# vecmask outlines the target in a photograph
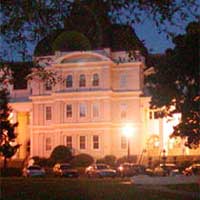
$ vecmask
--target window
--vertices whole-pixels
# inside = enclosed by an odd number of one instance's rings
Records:
[[[69,88],[73,86],[73,80],[72,75],[68,75],[66,79],[66,88]]]
[[[86,105],[84,104],[80,104],[80,111],[79,116],[82,117],[86,117]]]
[[[84,74],[82,74],[80,75],[79,84],[80,87],[85,87],[86,85],[86,79]]]
[[[121,74],[120,77],[120,87],[125,87],[127,83],[127,78],[126,74]]]
[[[52,118],[52,110],[50,106],[47,106],[46,109],[46,120],[51,120]]]
[[[66,136],[66,146],[70,148],[72,148],[72,136]]]
[[[151,110],[149,113],[149,119],[153,119],[153,112]]]
[[[127,116],[127,104],[121,104],[120,107],[121,115],[121,119],[125,119]]]
[[[45,84],[45,90],[48,91],[52,90],[52,86],[51,83],[47,82]]]
[[[93,149],[99,149],[99,136],[98,135],[94,135],[93,138]]]
[[[93,86],[99,86],[99,75],[97,74],[93,74],[93,78],[92,83]]]
[[[80,136],[80,149],[85,149],[86,147],[86,137],[84,136]]]
[[[72,116],[72,105],[71,104],[67,104],[66,107],[66,116],[67,118],[71,118]]]
[[[46,151],[50,151],[51,149],[51,138],[49,137],[47,138],[46,139],[46,146],[45,144]]]
[[[93,117],[95,118],[99,117],[99,104],[93,104]]]
[[[121,136],[121,149],[126,149],[127,147],[127,138],[125,136]]]

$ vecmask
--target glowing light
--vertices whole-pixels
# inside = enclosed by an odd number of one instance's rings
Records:
[[[123,134],[128,138],[129,138],[133,135],[134,129],[132,125],[128,124],[126,124],[123,128]]]

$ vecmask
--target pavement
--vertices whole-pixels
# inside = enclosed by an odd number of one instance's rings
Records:
[[[158,190],[164,192],[171,193],[175,195],[181,195],[185,197],[189,200],[200,200],[200,176],[188,176],[180,175],[164,177],[152,177],[145,175],[137,175],[139,176],[135,176],[131,177],[130,184],[134,184],[135,185],[139,188],[150,190]],[[186,191],[180,190],[176,190],[168,188],[167,185],[176,184],[192,184],[190,183],[195,183],[199,184],[199,191],[193,192]]]
[[[162,185],[179,184],[183,184],[196,183],[200,184],[200,176],[189,176],[179,175],[173,176],[157,177],[153,177],[146,175],[137,175],[139,176],[135,176],[131,177],[131,182],[135,184],[146,185]]]

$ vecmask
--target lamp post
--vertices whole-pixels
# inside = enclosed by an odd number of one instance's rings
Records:
[[[130,160],[130,137],[132,136],[133,132],[133,126],[129,125],[131,124],[126,124],[123,128],[123,136],[124,134],[127,140],[127,159],[129,163]]]

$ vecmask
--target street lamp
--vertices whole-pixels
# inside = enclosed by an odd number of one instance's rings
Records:
[[[126,124],[123,128],[123,135],[126,137],[127,141],[127,157],[128,163],[130,160],[130,137],[132,136],[133,132],[133,126],[129,125],[131,124]]]

